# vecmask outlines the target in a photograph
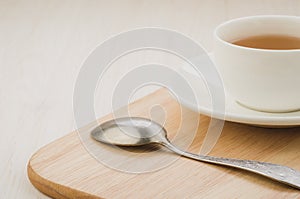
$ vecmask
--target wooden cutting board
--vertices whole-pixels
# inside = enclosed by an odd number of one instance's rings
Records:
[[[294,198],[300,198],[300,191],[252,173],[232,168],[203,163],[177,156],[167,150],[154,148],[132,149],[115,148],[96,142],[89,137],[90,130],[98,124],[94,122],[80,129],[80,137],[78,131],[73,132],[43,147],[32,156],[28,164],[28,176],[33,185],[39,190],[49,196],[56,198],[204,198],[281,198],[285,197]],[[288,166],[300,170],[300,128],[278,129],[270,129],[226,122],[220,138],[209,155],[233,158],[248,159],[271,162]],[[180,144],[184,141],[191,144],[188,150],[198,154],[210,121],[209,117],[203,116],[182,107],[172,98],[166,90],[161,89],[128,106],[131,116],[151,117],[160,122],[166,117],[164,125],[168,132],[169,137],[175,144],[184,147]],[[103,121],[109,119],[111,115],[101,119]],[[121,108],[119,116],[123,114]]]

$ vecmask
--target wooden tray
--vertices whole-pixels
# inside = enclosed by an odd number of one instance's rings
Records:
[[[165,150],[145,151],[117,149],[95,142],[89,136],[90,129],[96,126],[95,122],[81,129],[85,136],[79,138],[77,130],[45,146],[33,155],[28,164],[28,176],[33,185],[39,190],[49,196],[56,198],[187,198],[235,198],[264,198],[281,197],[299,198],[300,191],[254,174],[236,169],[203,163],[177,156]],[[300,128],[280,129],[268,129],[227,122],[226,121],[221,137],[209,155],[263,161],[286,165],[300,170]],[[172,99],[167,91],[162,89],[145,97],[129,106],[130,114],[136,116],[151,117],[161,121],[162,116],[166,117],[165,126],[176,145],[180,145],[180,141],[190,137],[192,131],[198,130],[188,151],[198,153],[206,133],[210,118],[181,107],[176,101]],[[96,145],[95,149],[99,149],[100,157],[109,158],[105,151],[121,152],[123,158],[135,154],[137,158],[161,158],[160,160],[171,157],[177,157],[170,165],[152,172],[136,174],[119,171],[112,166],[97,160],[88,152],[86,145]],[[118,167],[133,169],[125,166],[133,163],[128,162],[124,158],[119,161]],[[183,133],[175,140],[175,135],[180,127]],[[108,120],[112,116],[107,116],[100,121]],[[101,149],[105,149],[102,156]],[[148,110],[153,107],[152,111]],[[200,118],[200,122],[196,121]]]

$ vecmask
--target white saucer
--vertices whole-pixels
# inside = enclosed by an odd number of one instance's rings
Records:
[[[253,125],[260,126],[280,128],[283,127],[287,127],[300,126],[300,111],[291,112],[285,113],[270,113],[257,111],[249,109],[239,104],[227,93],[225,93],[225,111],[224,118],[219,118],[222,116],[215,116],[215,118],[220,119],[224,119],[227,121]],[[211,116],[212,112],[211,98],[205,83],[201,77],[197,75],[196,71],[190,66],[185,66],[180,69],[180,73],[186,78],[191,85],[195,92],[197,96],[198,101],[195,105],[195,102],[192,103],[188,101],[180,101],[181,104],[197,112],[201,113],[205,115]]]

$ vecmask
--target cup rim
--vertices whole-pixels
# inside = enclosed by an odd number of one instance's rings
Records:
[[[215,39],[224,44],[232,47],[241,49],[254,51],[271,52],[281,52],[279,53],[288,52],[300,52],[300,48],[298,49],[270,49],[254,48],[237,45],[224,40],[218,34],[219,29],[230,24],[237,21],[240,21],[248,19],[267,18],[288,18],[299,19],[300,21],[300,16],[288,15],[253,15],[255,16],[251,16],[236,18],[226,21],[220,24],[216,27],[214,31],[214,35]]]

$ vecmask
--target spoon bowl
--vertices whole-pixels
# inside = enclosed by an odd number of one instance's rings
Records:
[[[119,118],[115,120],[111,120],[104,123],[94,129],[91,133],[91,136],[96,140],[108,144],[120,146],[128,146],[128,147],[145,145],[152,144],[160,144],[166,139],[167,135],[166,131],[161,125],[146,118],[131,117],[129,118]]]

